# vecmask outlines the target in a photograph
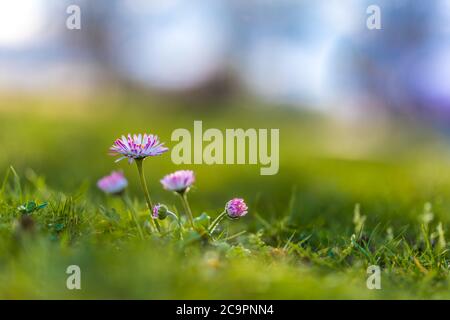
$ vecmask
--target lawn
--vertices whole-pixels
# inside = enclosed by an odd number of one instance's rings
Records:
[[[0,212],[0,299],[98,298],[177,299],[395,299],[450,298],[448,236],[450,217],[450,150],[446,137],[410,120],[368,121],[333,120],[311,112],[302,112],[281,106],[262,105],[245,97],[219,103],[148,97],[115,96],[108,98],[62,100],[49,98],[3,97],[0,103]],[[171,162],[170,152],[144,161],[145,175],[153,198],[184,218],[183,205],[174,194],[163,189],[159,181],[165,175],[176,170],[189,169],[195,171],[196,181],[188,197],[195,218],[195,230],[191,230],[186,219],[181,230],[171,217],[160,221],[162,233],[152,231],[150,217],[139,182],[136,166],[125,161],[117,163],[107,152],[116,138],[125,133],[151,132],[157,135],[172,149],[171,132],[178,128],[193,129],[193,120],[202,120],[205,127],[223,130],[227,128],[280,128],[280,170],[276,176],[260,176],[259,165],[176,165]],[[96,186],[97,180],[113,170],[122,170],[129,181],[126,193],[128,206],[121,197],[106,196]],[[226,202],[235,197],[244,198],[249,208],[247,215],[237,220],[224,219],[212,236],[207,233],[208,224],[222,212]],[[367,269],[372,264],[381,268],[381,290],[369,290],[366,285]],[[66,268],[75,264],[81,269],[81,290],[68,290]]]

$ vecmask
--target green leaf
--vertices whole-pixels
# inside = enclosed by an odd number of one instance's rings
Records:
[[[26,205],[26,209],[27,213],[31,213],[32,212],[36,209],[37,205],[34,201],[29,201]]]
[[[46,207],[48,204],[47,202],[37,205],[36,202],[32,201],[28,201],[28,202],[22,205],[17,208],[19,212],[20,212],[23,214],[30,214],[36,211],[38,211]]]
[[[194,219],[194,224],[198,227],[208,228],[211,219],[206,213],[202,213],[201,215],[195,218]]]
[[[190,231],[186,232],[185,237],[183,242],[184,246],[189,245],[202,239],[201,235],[196,231],[194,230],[188,230]]]
[[[41,204],[36,207],[36,211],[43,209],[46,207],[47,207],[48,203],[49,202],[45,202]]]

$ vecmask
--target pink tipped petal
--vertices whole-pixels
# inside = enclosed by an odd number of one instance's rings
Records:
[[[164,188],[165,189],[170,191],[183,192],[193,185],[192,184],[195,182],[195,177],[193,171],[189,170],[180,170],[165,176],[161,181],[160,181]]]
[[[123,156],[116,161],[121,161],[124,157],[128,158],[130,164],[136,159],[144,159],[147,157],[160,155],[168,151],[168,147],[164,147],[164,144],[159,142],[158,137],[151,134],[132,134],[134,135],[129,134],[126,136],[122,135],[120,139],[115,140],[114,144],[110,149],[110,155],[121,155]]]
[[[244,200],[239,198],[235,198],[229,201],[228,201],[225,207],[226,210],[229,217],[234,218],[239,218],[246,215],[248,211],[248,208]]]
[[[119,162],[127,157],[123,156],[115,160],[115,163]]]
[[[108,176],[106,176],[100,179],[97,183],[98,188],[102,190],[104,192],[108,194],[112,194],[116,195],[122,193],[127,186],[128,185],[128,181],[127,180],[124,176],[122,172],[118,172],[114,171]]]

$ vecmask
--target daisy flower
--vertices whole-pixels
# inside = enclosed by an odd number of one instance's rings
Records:
[[[110,149],[110,155],[117,156],[117,155],[122,156],[116,160],[116,162],[120,161],[126,158],[128,158],[129,163],[131,163],[135,160],[141,160],[146,158],[150,156],[155,156],[160,155],[168,151],[168,148],[161,143],[156,135],[148,134],[141,135],[143,134],[134,135],[128,134],[128,137],[123,136],[119,139],[116,139],[114,143]]]
[[[104,177],[99,180],[98,179],[97,185],[99,189],[108,194],[110,194],[117,195],[122,193],[128,185],[128,181],[127,180],[122,172],[113,171],[110,175]]]
[[[134,135],[128,134],[127,138],[123,135],[120,139],[116,139],[114,143],[110,148],[110,154],[114,156],[117,155],[122,156],[115,161],[117,162],[127,157],[130,164],[134,161],[136,162],[142,189],[147,203],[148,208],[152,213],[153,207],[152,201],[147,186],[144,173],[143,164],[143,160],[148,157],[160,155],[169,150],[161,143],[156,135],[148,134],[141,135],[143,134]],[[152,223],[155,228],[160,231],[159,225],[157,221],[152,219]]]
[[[188,170],[180,170],[173,173],[167,175],[160,181],[166,190],[173,191],[180,196],[191,227],[194,228],[194,224],[193,215],[188,202],[187,197],[187,192],[192,185],[195,181],[194,171]]]
[[[183,193],[189,189],[195,181],[195,177],[193,171],[189,170],[180,170],[173,173],[167,175],[162,179],[160,181],[164,188],[165,189],[170,191],[174,191],[179,193]]]

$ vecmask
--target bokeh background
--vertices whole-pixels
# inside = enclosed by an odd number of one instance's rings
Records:
[[[0,0],[0,167],[3,173],[11,165],[31,182],[36,174],[43,177],[52,188],[72,194],[80,188],[89,188],[89,197],[100,198],[101,194],[95,188],[95,180],[114,169],[123,169],[133,183],[136,169],[124,163],[115,164],[106,152],[114,139],[125,132],[155,132],[171,148],[170,133],[177,128],[192,128],[194,120],[202,120],[204,128],[280,128],[280,173],[275,176],[259,176],[259,166],[245,165],[223,166],[181,166],[196,170],[198,182],[191,199],[196,207],[209,211],[217,210],[231,196],[245,196],[254,212],[275,218],[291,212],[299,222],[314,221],[314,226],[333,226],[333,221],[350,221],[355,202],[373,214],[368,218],[375,222],[386,216],[400,224],[406,219],[415,219],[425,202],[431,202],[446,221],[449,151],[447,134],[450,118],[450,2],[445,0],[429,2],[410,0],[345,0],[296,1],[280,0],[168,0],[160,1],[126,0],[66,1],[38,0],[16,1]],[[158,181],[164,174],[181,167],[173,165],[168,154],[145,162],[151,189],[161,201],[171,201],[171,195],[162,191]],[[367,7],[372,4],[380,5],[382,30],[370,30],[366,27]],[[68,30],[66,8],[73,3],[81,7],[81,30]],[[138,195],[136,183],[131,184],[131,191]]]

